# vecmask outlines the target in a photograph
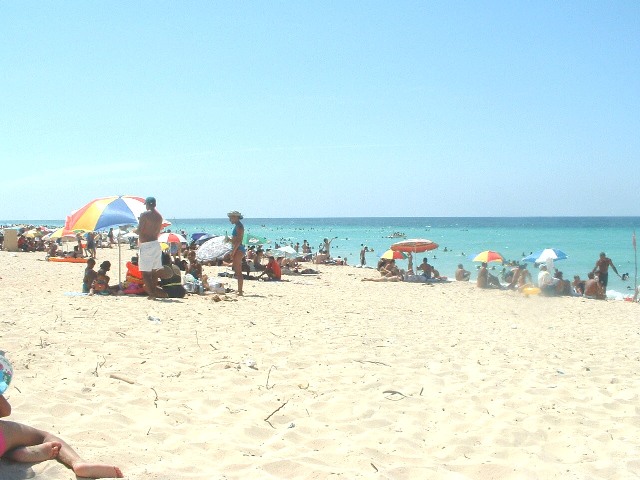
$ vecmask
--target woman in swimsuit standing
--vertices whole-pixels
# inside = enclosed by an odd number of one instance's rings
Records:
[[[234,225],[231,238],[232,249],[230,253],[232,261],[232,267],[238,282],[238,289],[237,294],[242,297],[243,294],[243,284],[242,261],[246,251],[244,246],[242,243],[244,235],[244,226],[240,221],[243,217],[241,213],[237,211],[232,211],[228,213],[229,221]]]

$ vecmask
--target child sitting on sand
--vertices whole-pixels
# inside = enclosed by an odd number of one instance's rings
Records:
[[[92,464],[85,461],[64,441],[50,433],[33,428],[26,425],[10,421],[0,420],[0,457],[22,463],[36,463],[48,460],[55,459],[73,470],[78,477],[101,478],[123,478],[123,474],[118,467],[104,464]],[[2,394],[0,395],[0,417],[8,417],[11,412],[11,406]]]
[[[97,274],[95,270],[92,269],[95,267],[96,262],[94,258],[90,258],[87,262],[87,266],[84,272],[83,282],[82,287],[82,293],[90,293],[93,283],[96,278]]]

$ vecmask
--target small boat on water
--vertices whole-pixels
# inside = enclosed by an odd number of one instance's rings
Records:
[[[406,236],[406,234],[402,232],[393,232],[392,234],[385,237],[386,238],[405,238]]]

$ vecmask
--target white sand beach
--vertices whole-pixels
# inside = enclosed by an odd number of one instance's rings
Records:
[[[540,479],[635,478],[640,476],[640,316],[637,303],[529,296],[510,291],[479,291],[473,283],[423,284],[361,282],[362,277],[377,275],[375,271],[346,267],[320,266],[321,275],[287,277],[288,282],[245,282],[245,297],[215,303],[210,296],[191,295],[182,300],[149,301],[144,297],[93,297],[64,295],[80,289],[84,265],[45,262],[43,253],[15,254],[0,251],[0,348],[14,364],[15,376],[6,396],[14,408],[10,419],[51,431],[65,439],[86,459],[119,465],[128,480],[180,480],[304,478],[467,479]],[[0,461],[1,479],[74,479],[72,472],[54,460],[33,465]],[[114,263],[112,278],[117,278],[117,249],[101,249],[97,255]],[[221,269],[204,267],[213,276]]]

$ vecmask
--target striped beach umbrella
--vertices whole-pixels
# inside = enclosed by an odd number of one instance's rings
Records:
[[[494,262],[504,262],[504,257],[500,253],[490,250],[486,250],[475,255],[472,261],[477,262],[487,262],[485,263]]]
[[[163,242],[168,244],[173,243],[187,243],[187,242],[186,238],[181,235],[175,233],[169,232],[164,232],[166,233],[161,233],[158,238],[158,242]]]
[[[395,260],[406,259],[407,255],[404,253],[400,251],[395,251],[390,249],[380,255],[380,258],[383,259],[391,260],[391,259]]]
[[[144,198],[132,196],[113,196],[103,198],[95,199],[70,215],[65,224],[65,229],[70,230],[80,230],[91,231],[102,230],[115,227],[122,225],[137,224],[139,217],[146,209]]]
[[[145,199],[141,197],[131,196],[110,196],[112,197],[99,198],[92,201],[87,204],[67,217],[64,228],[68,230],[75,230],[94,231],[107,229],[125,225],[138,224],[140,215],[146,211]],[[121,278],[121,260],[120,243],[118,240],[118,246],[119,260],[118,265],[119,281]]]

